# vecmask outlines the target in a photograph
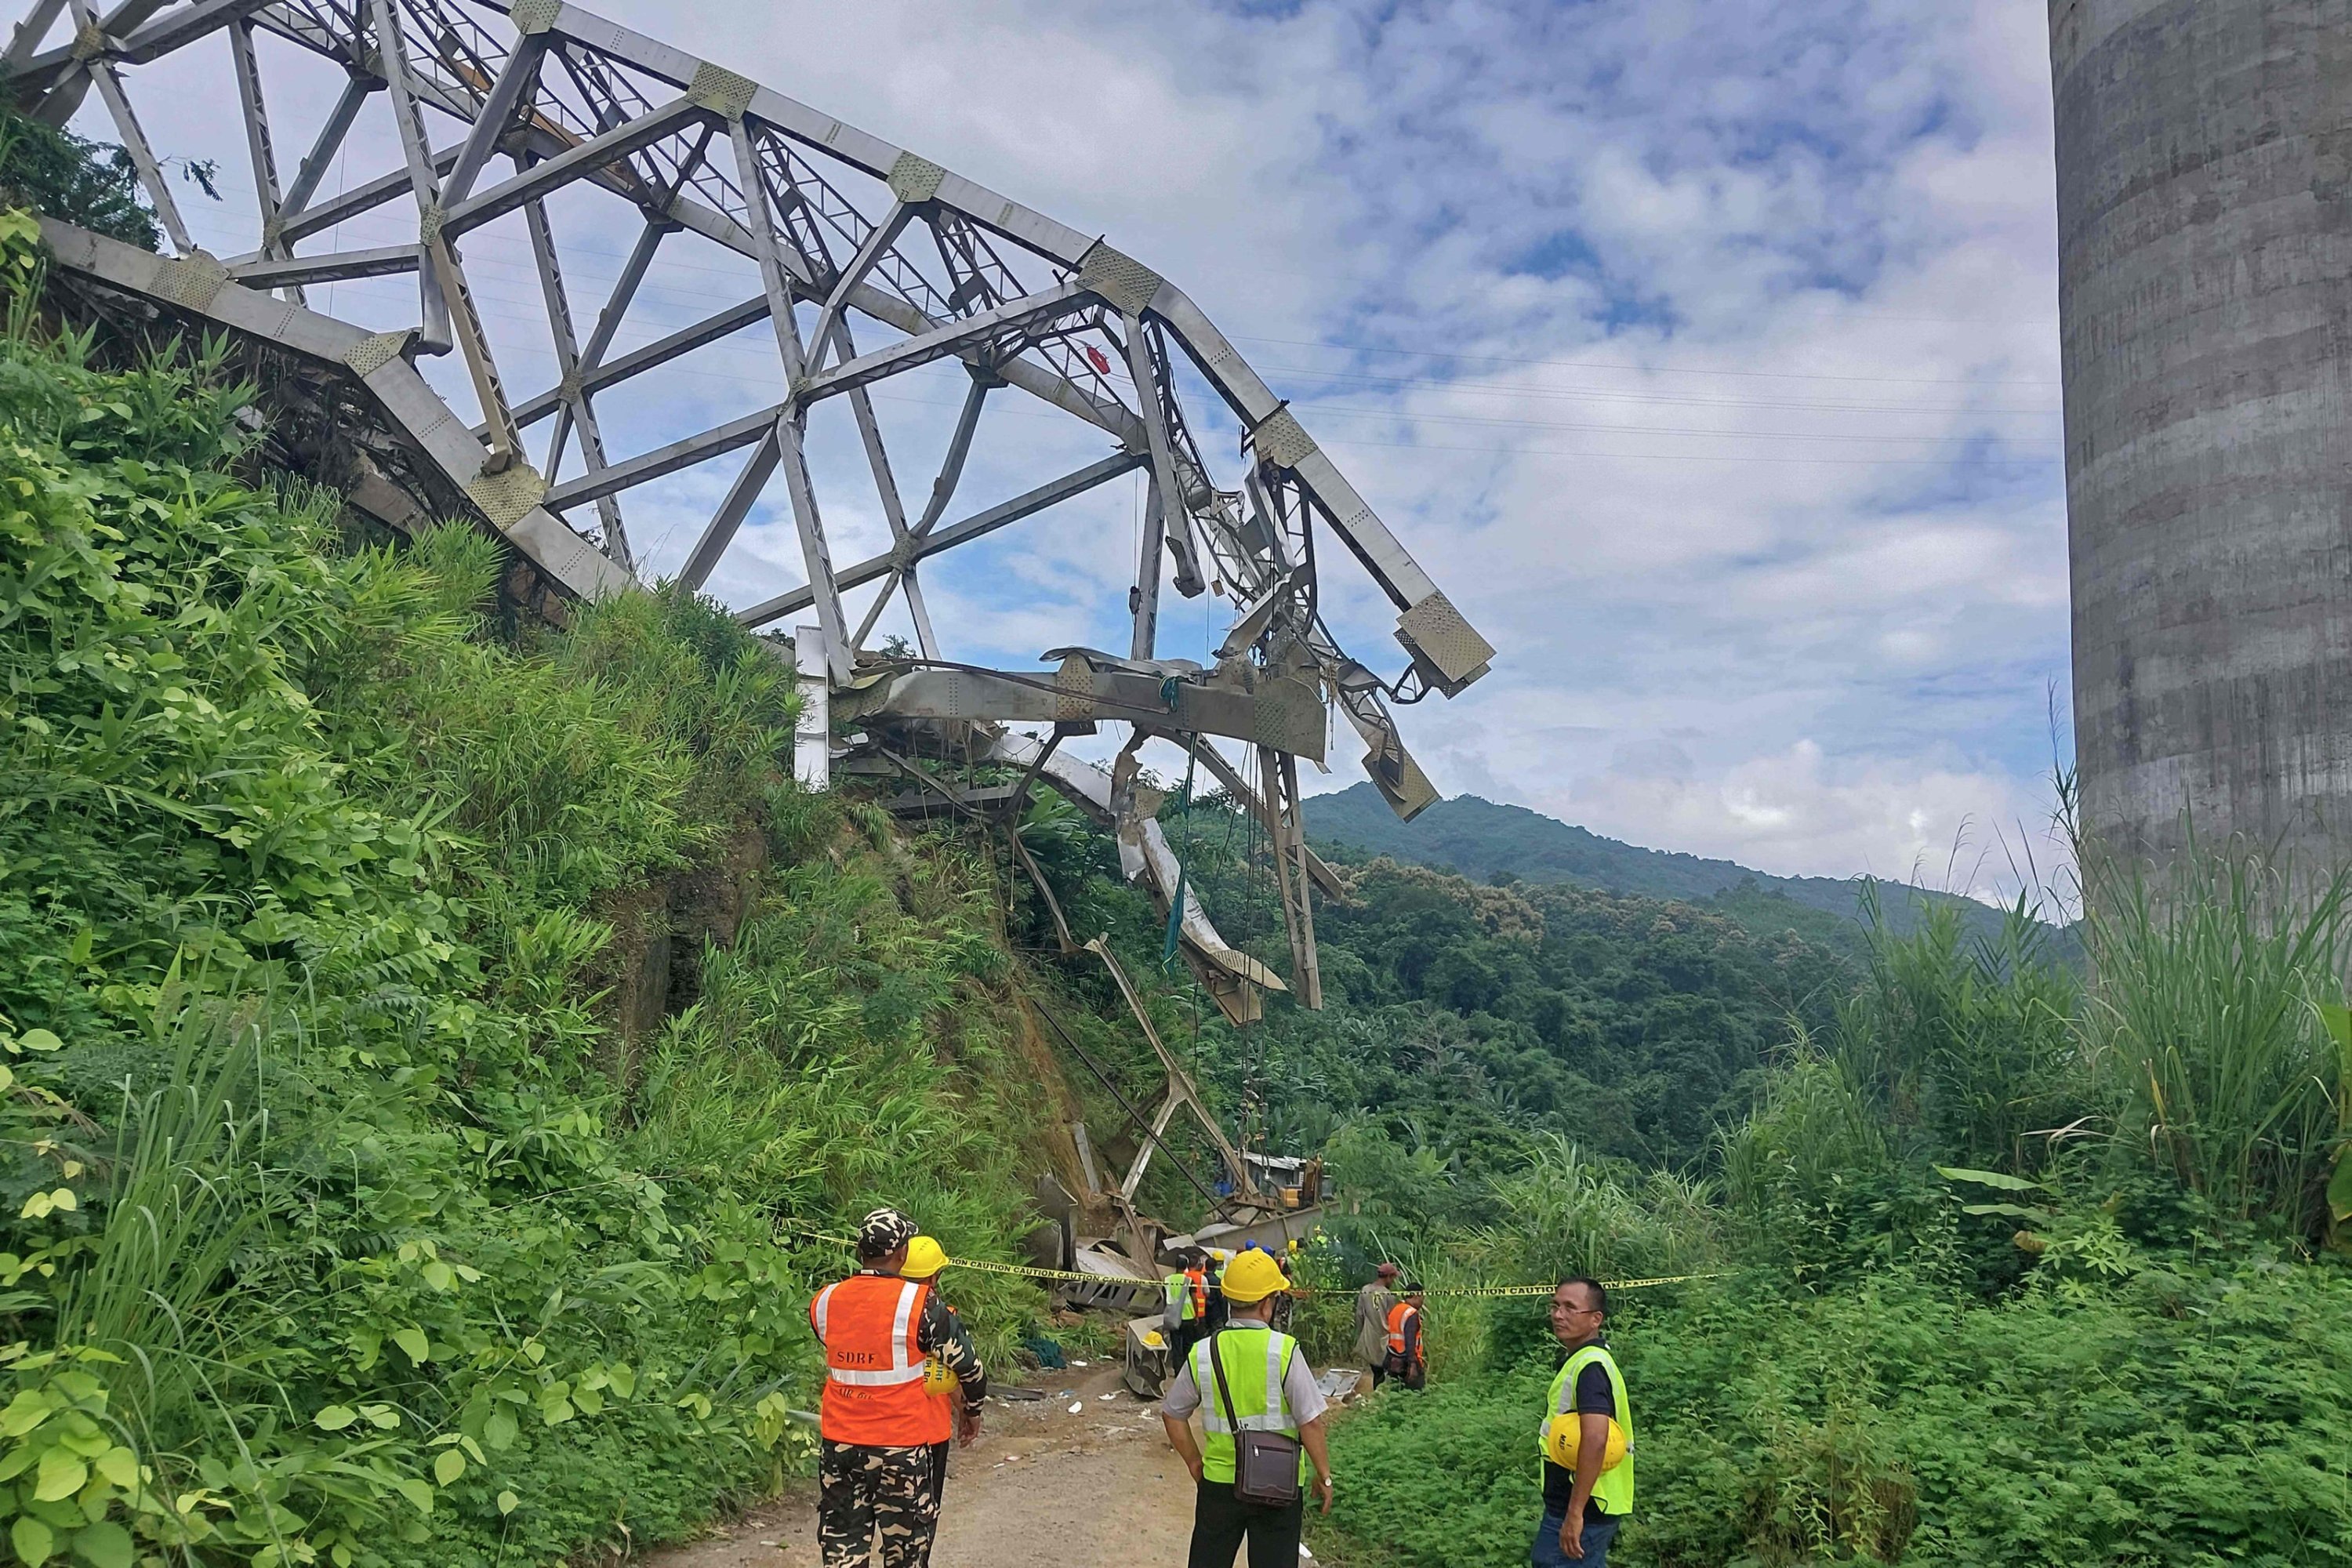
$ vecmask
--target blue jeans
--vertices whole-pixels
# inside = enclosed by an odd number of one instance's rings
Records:
[[[1530,1560],[1535,1568],[1606,1568],[1607,1551],[1622,1521],[1618,1516],[1604,1516],[1588,1508],[1580,1540],[1582,1557],[1570,1559],[1560,1551],[1559,1537],[1565,1517],[1563,1513],[1547,1512],[1540,1522],[1532,1545]]]

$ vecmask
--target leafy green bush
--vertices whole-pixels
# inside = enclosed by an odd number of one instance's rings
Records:
[[[806,1458],[815,1358],[803,1308],[838,1254],[773,1240],[779,1220],[832,1232],[876,1201],[904,1202],[962,1254],[1010,1258],[1025,1201],[1012,1153],[1039,1140],[1029,1080],[992,1071],[1013,1002],[982,867],[955,853],[912,857],[891,831],[792,788],[790,670],[713,605],[641,595],[580,610],[570,630],[501,637],[489,614],[497,555],[467,529],[435,531],[404,552],[339,550],[334,498],[255,479],[237,413],[248,399],[205,353],[103,373],[80,338],[0,337],[0,1521],[27,1562],[69,1552],[101,1567],[159,1550],[264,1565],[549,1562],[601,1541],[663,1539]],[[1037,1306],[1026,1287],[950,1283],[985,1342],[1002,1351]],[[671,1015],[641,1041],[623,1038],[604,993],[625,978]]]
[[[2000,1305],[1958,1297],[1900,1269],[1824,1297],[1792,1294],[1761,1272],[1622,1310],[1612,1332],[1635,1405],[1637,1513],[1612,1554],[1638,1568],[1707,1568],[1850,1560],[1966,1568],[2100,1563],[2307,1564],[2352,1561],[2352,1298],[2336,1270],[2257,1265],[2230,1271],[2174,1270],[2141,1263],[2123,1284],[2075,1291],[2040,1287]],[[1341,1506],[1317,1554],[1346,1563],[1501,1564],[1523,1561],[1539,1508],[1532,1436],[1551,1360],[1415,1394],[1386,1392],[1335,1437]]]

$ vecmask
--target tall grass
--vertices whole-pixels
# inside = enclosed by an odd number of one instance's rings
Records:
[[[1947,1163],[2032,1166],[2047,1145],[2031,1135],[2080,1114],[2079,981],[2049,952],[2051,933],[2022,899],[2006,913],[1997,938],[1969,937],[1951,904],[1926,909],[1912,934],[1896,939],[1881,918],[1876,889],[1864,893],[1870,931],[1866,980],[1839,1011],[1834,1052],[1899,1142]]]
[[[177,1026],[169,1079],[142,1096],[126,1079],[111,1157],[104,1218],[84,1265],[71,1273],[56,1306],[58,1340],[105,1350],[139,1368],[133,1394],[150,1425],[167,1425],[190,1406],[193,1361],[215,1349],[212,1319],[223,1303],[215,1293],[238,1245],[258,1214],[234,1179],[237,1166],[257,1159],[266,1117],[255,1109],[260,1024],[252,1017],[208,1018],[201,1005],[189,1007]]]
[[[1722,1136],[1720,1152],[1726,1191],[1736,1209],[1755,1216],[1793,1202],[1806,1207],[1817,1205],[1833,1190],[1853,1179],[1883,1173],[1893,1164],[1885,1129],[1844,1062],[1822,1050],[1803,1031],[1798,1030],[1782,1061],[1769,1078],[1760,1102],[1743,1122]]]
[[[1654,1173],[1636,1184],[1628,1184],[1564,1136],[1551,1133],[1538,1140],[1522,1168],[1495,1179],[1490,1192],[1496,1222],[1474,1233],[1471,1251],[1486,1278],[1542,1283],[1584,1273],[1597,1278],[1666,1275],[1696,1266],[1713,1255],[1715,1237],[1707,1184],[1666,1173]]]
[[[2315,888],[2298,887],[2288,867],[2238,845],[2219,852],[2191,843],[2156,885],[2140,869],[2094,858],[2086,865],[2086,942],[2097,976],[2083,1021],[2095,1070],[2119,1103],[2118,1140],[2172,1174],[2227,1219],[2271,1216],[2299,1234],[2315,1234],[2324,1221],[2321,1196],[2340,1138],[2347,1063],[2320,1011],[2342,997],[2346,961],[2352,956],[2352,873],[2340,871]]]

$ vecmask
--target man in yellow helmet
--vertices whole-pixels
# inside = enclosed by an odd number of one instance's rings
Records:
[[[1248,1542],[1250,1568],[1296,1568],[1303,1523],[1304,1489],[1285,1506],[1244,1500],[1236,1491],[1236,1432],[1277,1433],[1297,1440],[1303,1453],[1297,1479],[1303,1483],[1311,1462],[1322,1510],[1328,1512],[1334,1497],[1324,1423],[1326,1402],[1296,1341],[1270,1327],[1273,1301],[1289,1284],[1273,1256],[1254,1248],[1232,1259],[1219,1286],[1229,1312],[1225,1325],[1196,1344],[1162,1399],[1161,1413],[1168,1437],[1197,1481],[1196,1511],[1187,1568],[1232,1568],[1243,1542]],[[1202,1415],[1206,1444],[1196,1444],[1188,1420],[1196,1410]]]
[[[940,1294],[939,1278],[950,1260],[940,1243],[928,1235],[919,1235],[910,1241],[900,1278],[930,1285],[933,1299],[947,1311],[950,1331],[945,1355],[926,1357],[924,1387],[937,1406],[934,1431],[948,1434],[929,1444],[932,1466],[931,1498],[935,1509],[942,1502],[950,1447],[968,1447],[978,1432],[978,1414],[967,1406],[957,1369],[967,1357],[975,1365],[979,1360],[955,1308]]]
[[[1579,1568],[1606,1568],[1607,1550],[1633,1507],[1635,1474],[1630,1450],[1617,1465],[1608,1465],[1610,1426],[1614,1421],[1631,1448],[1633,1427],[1624,1379],[1606,1342],[1607,1291],[1598,1281],[1582,1275],[1560,1283],[1553,1294],[1550,1314],[1551,1331],[1570,1354],[1550,1386],[1538,1440],[1543,1456],[1544,1514],[1534,1539],[1531,1560],[1536,1568],[1555,1568],[1572,1563]],[[1549,1426],[1558,1416],[1576,1420],[1579,1431],[1573,1470],[1553,1460],[1549,1445]]]

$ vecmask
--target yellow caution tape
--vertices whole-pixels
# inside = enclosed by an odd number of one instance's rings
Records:
[[[1160,1280],[952,1258],[950,1267],[998,1275],[1039,1279],[1072,1281],[1100,1286],[1148,1288],[1158,1286]],[[1476,1298],[1549,1297],[1558,1288],[1553,1284],[1475,1287],[1437,1287],[1424,1292],[1430,1296]],[[1656,1287],[1725,1277],[1721,1271],[1667,1277],[1601,1281],[1607,1289],[1615,1290]],[[777,1219],[774,1231],[845,1247],[855,1245],[850,1238],[824,1233],[793,1221]],[[1288,1293],[1302,1297],[1327,1293],[1311,1287],[1294,1286]]]
[[[1427,1295],[1480,1298],[1495,1298],[1551,1296],[1558,1288],[1555,1284],[1514,1286],[1433,1288],[1426,1291]],[[1606,1289],[1616,1290],[1662,1286],[1726,1277],[1719,1271],[1679,1276],[1601,1281]]]

